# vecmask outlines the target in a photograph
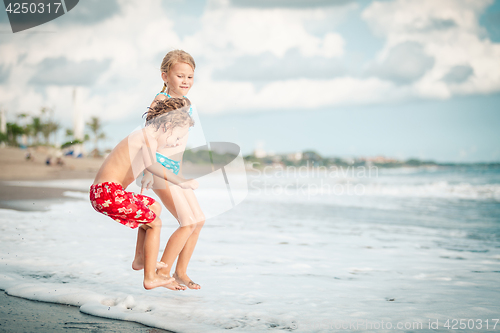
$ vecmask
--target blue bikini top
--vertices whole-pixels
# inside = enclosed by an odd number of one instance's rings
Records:
[[[166,168],[171,170],[177,175],[179,171],[180,167],[180,161],[173,160],[166,156],[158,152],[156,152],[156,156],[157,162],[158,162]]]

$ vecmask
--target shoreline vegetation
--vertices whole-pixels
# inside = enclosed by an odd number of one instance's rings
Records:
[[[436,162],[432,160],[421,160],[416,158],[412,158],[405,160],[400,160],[393,158],[388,158],[383,156],[367,157],[351,157],[347,158],[337,157],[324,157],[312,149],[307,151],[284,154],[267,154],[256,151],[243,157],[247,165],[255,169],[261,169],[270,166],[276,168],[298,167],[341,168],[372,167],[383,168],[427,167],[476,167],[495,168],[500,167],[500,162],[474,162],[470,163]]]
[[[5,110],[0,110],[0,144],[12,147],[31,148],[47,147],[52,149],[57,155],[81,154],[84,150],[82,146],[86,141],[93,141],[94,149],[88,154],[84,154],[95,157],[99,157],[103,154],[98,148],[98,142],[102,140],[106,140],[107,136],[103,130],[103,124],[99,117],[91,117],[89,122],[84,123],[86,127],[91,133],[84,133],[83,122],[76,130],[70,129],[65,129],[65,140],[67,141],[62,144],[57,143],[57,135],[62,129],[61,125],[55,117],[53,108],[41,107],[39,115],[32,115],[25,113],[17,113],[15,122],[8,122],[5,115]]]

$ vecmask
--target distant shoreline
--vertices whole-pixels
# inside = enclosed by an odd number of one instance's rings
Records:
[[[417,164],[413,165],[409,164],[387,163],[382,164],[376,163],[364,163],[342,164],[322,164],[312,161],[307,161],[303,164],[287,164],[274,162],[270,163],[260,162],[253,160],[247,162],[247,171],[257,170],[261,170],[265,168],[285,169],[290,168],[302,169],[305,168],[310,170],[323,169],[337,169],[368,168],[393,169],[429,168],[480,168],[491,169],[500,168],[500,162],[491,163],[487,162],[481,163],[444,163],[422,164]]]
[[[64,179],[79,179],[94,178],[104,159],[102,158],[83,158],[61,157],[62,165],[47,165],[46,162],[50,154],[32,149],[30,161],[25,158],[28,150],[24,149],[9,147],[0,148],[0,180],[41,180]]]
[[[252,163],[265,166],[273,165],[290,166],[300,167],[301,166],[350,167],[356,167],[360,166],[364,167],[375,166],[379,168],[401,168],[410,167],[431,166],[454,167],[471,166],[500,167],[500,161],[492,162],[436,162],[432,160],[422,160],[415,158],[411,158],[404,160],[400,160],[393,158],[388,158],[383,156],[363,157],[364,156],[343,158],[339,157],[324,157],[314,151],[311,150],[307,151],[288,154],[275,154],[271,155],[259,154],[252,154],[244,156],[244,160],[248,164]]]

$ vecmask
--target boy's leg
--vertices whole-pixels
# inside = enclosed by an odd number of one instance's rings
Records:
[[[168,279],[160,275],[156,274],[156,263],[158,255],[160,243],[161,220],[158,217],[162,207],[157,203],[150,206],[154,213],[155,212],[157,216],[153,222],[145,224],[140,227],[145,229],[144,246],[144,285],[145,289],[152,289],[158,287],[165,286],[173,282],[173,279]]]
[[[144,269],[144,243],[146,232],[146,230],[142,228],[138,228],[138,232],[136,248],[135,256],[134,260],[132,264],[132,268],[135,270],[140,270]],[[156,266],[157,269],[165,268],[168,266],[164,263],[162,262],[158,262],[157,261]]]
[[[132,264],[132,268],[135,270],[140,270],[144,268],[144,242],[146,233],[145,229],[140,227],[139,229],[138,227],[138,232],[137,239],[135,256],[134,260]]]

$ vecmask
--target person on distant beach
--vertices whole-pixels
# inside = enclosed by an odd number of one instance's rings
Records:
[[[170,270],[177,257],[177,262],[173,276],[176,281],[166,287],[173,290],[185,290],[186,286],[191,289],[201,289],[200,285],[192,281],[187,274],[188,265],[198,240],[199,235],[205,221],[205,217],[194,193],[191,189],[168,185],[164,180],[146,171],[142,182],[142,187],[148,189],[154,185],[153,189],[164,205],[177,220],[180,226],[171,236],[167,244],[161,261],[167,263],[167,267],[159,269],[157,273],[170,278]],[[151,107],[160,102],[175,98],[185,97],[193,85],[195,64],[194,59],[187,52],[180,50],[174,50],[167,53],[160,66],[162,79],[164,83],[161,92],[156,95]],[[156,154],[157,161],[167,169],[182,177],[182,155],[185,150],[189,132],[185,136],[178,136],[175,145],[158,150]],[[188,111],[192,116],[192,108]],[[175,155],[176,159],[169,158]]]
[[[31,148],[29,148],[28,147],[27,152],[25,156],[25,159],[28,161],[32,161],[32,163],[35,159],[33,154]]]
[[[153,156],[157,149],[175,144],[175,138],[185,135],[194,123],[188,113],[190,105],[189,100],[182,98],[174,98],[157,103],[147,111],[146,124],[145,128],[133,132],[119,143],[111,152],[101,166],[90,189],[90,201],[95,210],[132,229],[139,228],[138,232],[135,257],[131,267],[136,270],[144,269],[144,279],[143,284],[145,289],[150,289],[167,285],[173,283],[174,279],[156,273],[156,268],[160,269],[166,266],[163,262],[157,263],[160,241],[160,234],[161,222],[160,217],[161,207],[153,198],[125,191],[128,185],[133,182],[144,169],[180,188],[194,190],[199,186],[195,179],[187,180],[164,168],[156,162]]]

